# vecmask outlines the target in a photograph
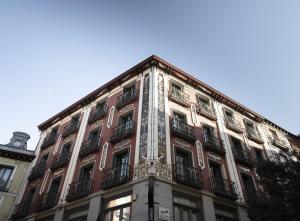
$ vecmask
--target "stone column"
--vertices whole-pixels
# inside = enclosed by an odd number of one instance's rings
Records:
[[[88,213],[88,217],[87,220],[90,221],[97,221],[99,215],[101,211],[101,196],[99,195],[100,196],[93,197],[90,201]]]
[[[58,208],[55,213],[54,217],[54,221],[63,221],[64,215],[64,208]]]
[[[155,181],[154,194],[154,200],[155,204],[154,211],[154,220],[156,221],[160,221],[159,216],[159,207],[169,209],[169,212],[170,216],[169,221],[173,221],[173,211],[172,188],[171,184],[168,184],[157,180]]]
[[[242,221],[250,221],[250,219],[249,219],[247,211],[245,207],[240,206],[239,205],[237,209],[239,220]]]
[[[148,204],[147,206],[148,198],[148,180],[145,180],[134,185],[133,188],[133,192],[134,198],[132,204],[132,208],[131,221],[135,221],[148,220]]]
[[[204,219],[206,221],[216,221],[216,219],[214,207],[213,198],[209,196],[205,195],[202,195],[203,210],[204,214],[203,213]]]

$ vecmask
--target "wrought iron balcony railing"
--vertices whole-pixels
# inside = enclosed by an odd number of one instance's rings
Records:
[[[116,105],[116,108],[119,109],[132,102],[137,98],[138,91],[135,89],[133,89],[129,91],[118,97]]]
[[[243,190],[245,201],[248,205],[254,205],[259,204],[257,205],[265,204],[265,205],[270,203],[270,198],[268,194],[258,190],[254,189],[243,189]]]
[[[192,167],[191,166],[187,166],[183,164],[179,163],[175,163],[173,166],[173,179],[178,183],[184,184],[198,189],[202,189],[203,187],[203,183],[201,179],[202,178],[201,169]]]
[[[243,130],[241,122],[238,121],[234,119],[226,117],[225,120],[225,124],[227,128],[231,130],[241,134],[241,132],[242,134],[244,130]]]
[[[40,163],[32,168],[27,180],[32,181],[38,178],[42,178],[44,175],[46,171],[46,167],[47,163],[45,162],[40,162]]]
[[[210,177],[211,186],[212,192],[216,195],[226,198],[234,200],[236,200],[238,197],[236,190],[235,183],[231,181],[222,178],[212,177],[214,176]]]
[[[80,180],[76,182],[71,183],[69,186],[68,192],[66,198],[67,201],[72,201],[86,196],[90,194],[92,183],[92,179],[83,179],[85,180]]]
[[[190,102],[189,95],[179,90],[172,88],[169,92],[169,99],[174,102],[179,104],[185,107],[190,107]]]
[[[278,138],[273,138],[272,140],[272,144],[284,150],[287,150],[288,149],[288,145],[286,141]]]
[[[89,124],[93,123],[98,120],[106,116],[107,115],[107,111],[108,109],[107,105],[103,105],[103,106],[97,108],[91,112],[89,118],[88,122]]]
[[[253,141],[260,144],[263,144],[264,142],[259,133],[259,132],[256,131],[248,127],[246,130],[247,132],[248,138]]]
[[[79,153],[79,157],[82,158],[86,156],[99,151],[100,145],[100,138],[98,137],[99,138],[95,139],[88,140],[82,143]]]
[[[132,180],[133,171],[131,166],[129,164],[125,163],[122,164],[117,166],[103,171],[102,181],[101,186],[102,189],[106,189],[114,187],[120,185],[124,184]]]
[[[172,118],[170,122],[171,130],[172,134],[182,139],[192,143],[195,142],[196,138],[195,136],[194,127],[191,126],[175,118]]]
[[[9,191],[8,190],[8,186],[9,180],[8,180],[1,178],[0,179],[0,191],[5,192]]]
[[[205,135],[207,134],[203,134],[202,139],[204,148],[209,151],[212,152],[218,153],[219,154],[224,155],[226,152],[223,146],[223,143],[221,139],[216,137]]]
[[[77,132],[78,132],[80,125],[80,121],[78,120],[77,122],[73,123],[71,123],[65,127],[62,133],[62,137],[65,138],[71,135],[76,133]]]
[[[232,149],[235,160],[236,161],[239,163],[243,164],[247,166],[252,167],[254,166],[254,161],[251,155],[251,153],[248,149],[244,149],[240,150],[234,147],[232,147]]]
[[[37,197],[35,201],[35,206],[34,210],[37,212],[43,211],[49,209],[50,209],[56,206],[58,202],[59,196],[59,192],[48,192],[50,193],[43,194]]]
[[[206,104],[200,103],[199,103],[196,108],[198,114],[207,118],[211,120],[216,121],[217,119],[217,118],[212,106]]]
[[[26,202],[22,202],[22,203],[15,205],[15,207],[10,218],[11,220],[15,220],[20,219],[26,217],[30,213],[32,208],[32,204]]]
[[[110,138],[110,142],[113,143],[115,143],[129,137],[133,135],[135,127],[135,122],[132,120],[117,126],[112,129],[112,134]]]
[[[55,144],[57,140],[58,136],[57,134],[53,135],[50,134],[50,135],[45,138],[41,146],[41,149],[46,149],[46,148]]]
[[[70,158],[70,154],[71,156],[70,152],[66,152],[55,156],[51,165],[51,170],[55,170],[66,166],[68,165]]]

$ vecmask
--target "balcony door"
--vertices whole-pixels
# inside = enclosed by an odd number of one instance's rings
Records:
[[[235,153],[237,156],[238,157],[244,157],[243,151],[243,147],[241,141],[233,137],[231,137],[232,145],[233,145],[233,149]]]
[[[125,87],[123,90],[123,95],[126,96],[130,97],[134,95],[135,89],[135,85],[131,85],[133,86]]]
[[[46,165],[48,159],[48,155],[49,154],[45,155],[41,158],[39,165],[42,166]]]
[[[119,125],[123,125],[123,127],[125,130],[126,131],[132,129],[132,125],[133,115],[131,114],[127,114],[129,115],[122,116],[119,121]]]
[[[221,169],[221,166],[216,163],[210,163],[210,175],[212,179],[212,184],[216,190],[224,192],[225,190],[225,186]]]
[[[214,133],[214,129],[211,127],[207,125],[204,125],[203,127],[204,141],[207,142],[211,142],[213,141]]]
[[[61,152],[61,158],[65,159],[68,158],[70,152],[71,144],[72,143],[66,143],[68,144],[64,144],[64,145]]]
[[[191,154],[185,151],[184,151],[177,149],[176,152],[176,172],[177,178],[183,179],[187,181],[192,178],[195,178],[195,174],[194,173],[193,175]]]
[[[52,182],[49,190],[48,193],[46,200],[46,203],[51,203],[51,204],[56,202],[58,196],[59,186],[60,188],[61,177],[57,178],[54,178]]]
[[[225,117],[228,122],[233,123],[234,123],[234,117],[233,112],[229,110],[225,110],[224,113],[225,111]]]
[[[25,198],[24,202],[25,208],[29,208],[28,209],[32,207],[34,205],[32,205],[35,192],[35,188],[33,188],[29,190]]]
[[[92,176],[93,165],[89,165],[82,167],[80,171],[78,183],[77,192],[79,192],[84,191],[88,189],[90,184],[90,180]]]
[[[183,125],[186,124],[187,120],[186,121],[186,117],[185,115],[174,111],[173,113],[173,117],[175,120],[173,122],[173,127],[179,130],[184,131],[187,133],[188,133],[188,132]]]
[[[97,129],[93,130],[89,133],[89,139],[87,139],[91,142],[89,143],[96,143],[98,141],[99,133],[100,132],[98,127]]]
[[[127,178],[128,174],[128,160],[129,162],[128,151],[117,154],[114,155],[113,164],[113,168],[112,172],[113,174],[111,175],[115,176],[116,179],[120,179]]]

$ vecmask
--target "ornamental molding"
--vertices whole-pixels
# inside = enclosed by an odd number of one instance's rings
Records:
[[[251,172],[249,168],[244,168],[246,167],[239,166],[240,169],[245,172],[250,173]]]
[[[146,161],[135,166],[134,171],[134,180],[144,178],[148,176],[153,175],[157,177],[161,177],[162,178],[171,180],[172,178],[171,176],[172,172],[171,165],[164,162],[162,162],[158,160],[153,160],[155,161]]]
[[[101,171],[103,170],[105,166],[106,160],[107,155],[108,147],[109,146],[107,142],[103,145],[101,156],[100,162],[99,165],[100,172]]]
[[[197,118],[196,115],[197,117],[196,112],[196,108],[194,104],[192,104],[190,108],[191,108],[191,117],[193,124],[197,124]]]
[[[84,163],[90,162],[91,161],[95,159],[96,155],[94,154],[90,155],[89,155],[85,157],[82,161]]]
[[[113,106],[110,108],[109,115],[107,123],[107,127],[110,128],[112,126],[115,109],[115,106]]]
[[[103,124],[103,120],[99,120],[97,121],[92,124],[91,124],[90,128],[93,129],[99,126],[102,126]]]
[[[130,104],[128,105],[127,105],[123,108],[120,110],[120,114],[123,114],[128,112],[134,109],[134,104]]]
[[[176,144],[182,147],[191,147],[191,145],[185,141],[181,139],[175,138],[175,140]]]
[[[125,147],[130,143],[130,139],[126,139],[128,140],[123,140],[115,145],[114,144],[114,149],[121,149]]]
[[[212,159],[217,161],[221,161],[222,158],[221,157],[216,155],[212,153],[207,154],[210,155],[208,156],[212,158]]]
[[[196,149],[197,155],[199,166],[203,169],[205,168],[205,164],[204,159],[203,151],[201,143],[198,139],[196,142]]]
[[[64,172],[64,168],[62,168],[58,170],[53,173],[53,176],[57,176],[60,175]]]

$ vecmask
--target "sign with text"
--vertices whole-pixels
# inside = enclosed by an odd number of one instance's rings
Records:
[[[170,212],[168,208],[159,207],[159,220],[168,221],[169,221],[170,216]]]

